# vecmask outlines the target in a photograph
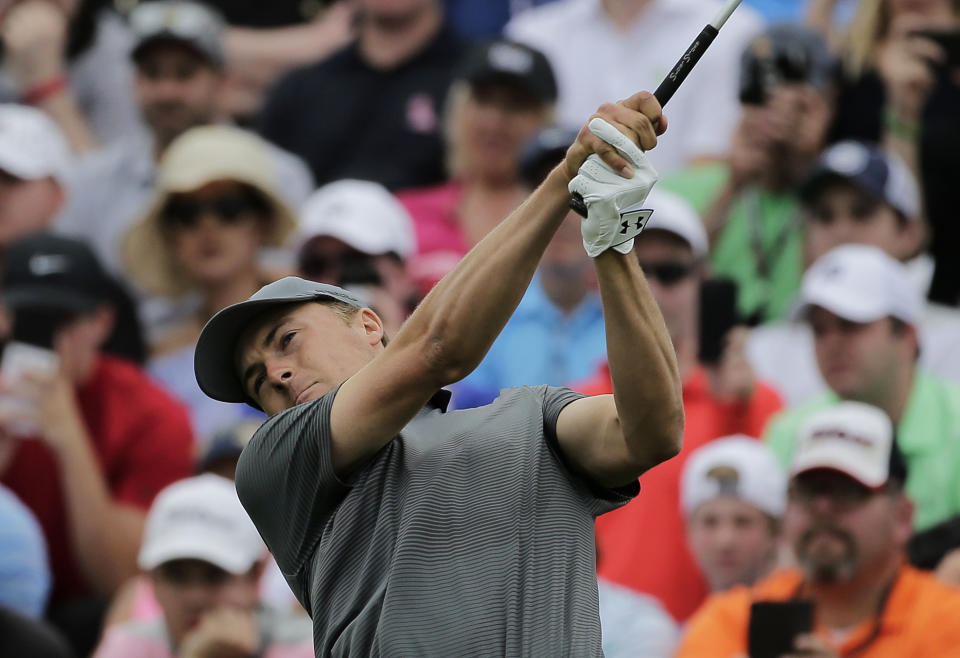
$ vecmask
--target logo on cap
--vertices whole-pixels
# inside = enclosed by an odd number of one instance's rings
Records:
[[[719,465],[710,469],[706,474],[706,478],[714,481],[718,495],[729,495],[734,496],[738,495],[740,475],[736,468],[728,465]]]
[[[511,45],[503,43],[499,43],[491,47],[488,54],[488,58],[490,62],[495,68],[521,75],[529,74],[532,70],[534,65],[533,56],[529,52]]]
[[[41,277],[65,272],[69,269],[69,264],[68,260],[65,256],[57,254],[38,254],[33,256],[29,260],[29,270],[36,276]]]
[[[839,144],[829,152],[826,157],[827,163],[833,170],[849,175],[855,175],[865,170],[869,163],[870,154],[868,150],[861,145],[853,143]]]

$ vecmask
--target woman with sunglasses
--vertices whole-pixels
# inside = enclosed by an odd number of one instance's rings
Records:
[[[159,164],[156,197],[142,218],[127,231],[122,248],[126,272],[147,298],[142,307],[146,325],[152,327],[150,371],[190,408],[198,441],[202,443],[207,436],[224,426],[237,422],[239,406],[216,403],[201,393],[192,374],[194,344],[206,320],[223,307],[244,299],[277,276],[262,267],[261,250],[282,247],[297,223],[293,214],[276,192],[276,175],[266,142],[244,130],[223,126],[207,126],[189,130],[170,145]]]

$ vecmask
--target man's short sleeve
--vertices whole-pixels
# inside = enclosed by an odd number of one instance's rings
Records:
[[[592,514],[599,516],[625,505],[639,493],[640,487],[639,481],[614,489],[604,487],[590,480],[574,465],[569,462],[561,450],[557,436],[557,421],[562,410],[569,404],[586,396],[568,389],[542,386],[543,404],[544,436],[547,444],[558,459],[575,489],[580,493]]]
[[[289,577],[297,575],[312,552],[330,515],[349,490],[349,486],[337,478],[333,468],[331,446],[330,413],[337,388],[320,399],[294,407],[271,418],[257,432],[242,454],[236,471],[236,486],[241,501],[285,575]]]

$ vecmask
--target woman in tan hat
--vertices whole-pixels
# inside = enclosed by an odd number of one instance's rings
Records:
[[[293,214],[276,193],[276,175],[266,143],[251,133],[228,126],[207,126],[190,129],[170,145],[159,165],[156,197],[141,220],[132,226],[124,238],[123,255],[126,272],[147,298],[162,299],[161,305],[190,309],[176,314],[178,319],[161,333],[153,332],[150,371],[190,407],[199,441],[223,426],[238,421],[236,405],[213,403],[199,391],[192,374],[193,347],[206,320],[225,306],[243,300],[278,276],[261,267],[261,249],[282,247],[297,224]]]

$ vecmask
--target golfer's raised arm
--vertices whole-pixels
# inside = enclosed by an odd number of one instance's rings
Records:
[[[518,304],[530,282],[544,250],[568,211],[568,184],[588,155],[598,153],[615,171],[629,171],[631,164],[608,143],[584,128],[562,164],[556,168],[526,202],[499,224],[430,292],[386,349],[340,388],[330,414],[334,463],[341,473],[372,455],[397,434],[439,388],[465,377],[480,362]],[[639,95],[620,103],[603,105],[595,116],[604,118],[647,149],[656,144],[655,123],[660,115],[659,104],[640,101]]]
[[[677,454],[681,447],[684,422],[680,376],[673,347],[659,309],[631,250],[632,242],[622,244],[623,237],[640,232],[650,214],[642,205],[657,176],[642,153],[610,127],[592,123],[590,127],[626,153],[637,175],[625,182],[604,168],[583,168],[570,189],[578,188],[590,208],[583,225],[585,241],[596,268],[604,313],[608,358],[614,392],[613,396],[600,396],[576,401],[565,408],[558,417],[558,438],[569,464],[583,471],[598,483],[609,487],[627,484],[653,466]],[[642,93],[630,99],[645,115],[655,117],[660,107],[655,98]],[[618,132],[626,132],[624,125],[617,125]]]

